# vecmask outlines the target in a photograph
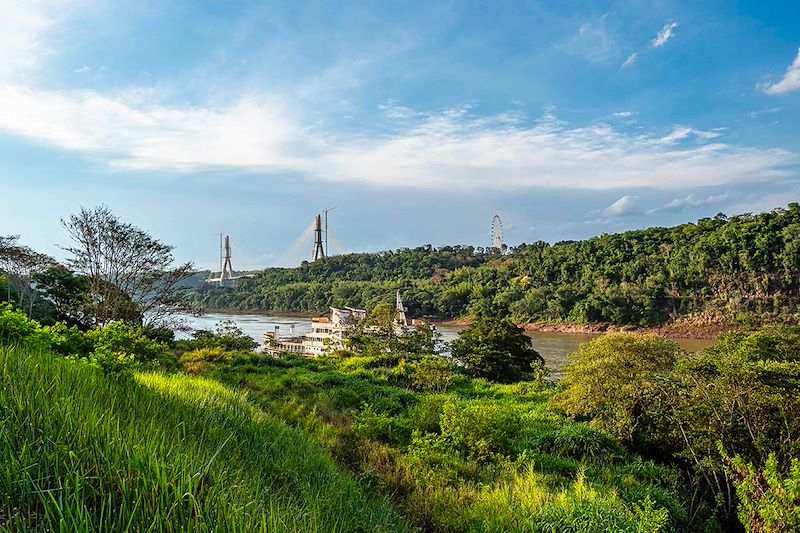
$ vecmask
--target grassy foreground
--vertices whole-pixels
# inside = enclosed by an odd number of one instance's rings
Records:
[[[0,346],[0,531],[403,531],[407,528],[386,502],[365,496],[357,483],[339,470],[332,459],[306,436],[252,406],[243,395],[211,379],[154,373],[138,373],[130,377],[110,377],[87,365],[45,353]]]
[[[392,498],[399,511],[410,523],[428,532],[626,532],[715,531],[714,524],[700,524],[691,507],[689,490],[675,469],[658,465],[625,451],[611,436],[548,410],[547,403],[553,390],[532,381],[503,385],[456,375],[437,391],[419,390],[423,362],[414,362],[414,358],[393,356],[306,359],[298,356],[272,357],[241,355],[211,371],[222,381],[251,391],[251,398],[269,412],[312,435],[359,478],[362,483]]]

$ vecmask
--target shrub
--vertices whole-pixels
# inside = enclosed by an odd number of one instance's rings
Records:
[[[704,486],[716,496],[729,516],[734,515],[735,503],[729,496],[728,483],[724,460],[718,450],[718,442],[729,453],[755,465],[764,465],[773,453],[781,472],[788,473],[792,458],[800,456],[800,397],[796,394],[800,384],[800,334],[795,328],[769,328],[757,332],[724,334],[714,344],[697,356],[679,361],[658,399],[662,407],[658,414],[662,432],[669,437],[672,451],[692,464],[697,478],[703,480]]]
[[[75,326],[68,327],[63,323],[59,322],[53,325],[43,328],[49,335],[51,348],[55,353],[64,356],[88,357],[90,353],[94,350],[94,341],[84,332],[79,329]]]
[[[674,341],[653,335],[609,334],[597,338],[581,346],[565,370],[566,375],[559,385],[559,392],[551,399],[550,406],[572,417],[587,420],[621,439],[632,442],[649,398],[655,394],[658,380],[672,369],[678,358],[684,353]]]
[[[435,392],[443,392],[453,383],[454,377],[454,366],[451,361],[443,357],[435,356],[423,356],[421,360],[413,365],[409,377],[411,382],[412,388],[422,391]]]
[[[681,361],[672,375],[671,386],[664,394],[672,413],[672,424],[678,429],[682,444],[719,464],[716,442],[721,441],[726,450],[756,464],[764,464],[770,452],[775,452],[780,465],[787,466],[790,458],[800,455],[800,400],[796,392],[800,386],[800,335],[795,328],[772,328],[753,333],[732,333],[720,336],[716,343],[698,356]]]
[[[37,340],[41,329],[40,325],[36,322],[28,318],[24,312],[17,310],[10,304],[0,304],[0,344],[8,345],[22,343],[26,343]]]
[[[622,456],[625,452],[616,440],[608,434],[584,424],[575,423],[562,425],[553,431],[547,434],[547,438],[542,444],[541,451],[562,457],[578,459],[591,458],[598,461],[611,461]]]
[[[211,348],[203,348],[187,352],[181,356],[180,361],[182,363],[187,363],[204,361],[214,363],[220,363],[229,362],[232,358],[234,354],[216,346]]]
[[[142,328],[126,324],[122,322],[114,322],[104,327],[89,331],[86,335],[94,344],[94,350],[88,357],[89,361],[107,372],[124,372],[142,364],[154,364],[165,361],[167,353],[167,346],[162,343],[146,337]]]
[[[730,458],[725,452],[721,450],[727,471],[734,483],[738,500],[738,517],[748,532],[759,533],[779,533],[793,531],[800,531],[800,461],[792,459],[788,475],[784,476],[780,471],[774,454],[770,454],[763,469],[759,470],[739,457]]]
[[[228,352],[218,347],[212,347],[210,348],[202,348],[187,352],[181,356],[180,362],[185,371],[194,374],[198,374],[211,369],[216,364],[231,362],[235,352]]]
[[[506,454],[511,452],[511,445],[521,428],[519,408],[511,403],[482,400],[459,401],[450,401],[443,405],[440,423],[442,437],[454,447],[469,457],[479,459],[488,459],[494,454]]]
[[[251,351],[258,347],[258,343],[246,334],[233,322],[229,320],[223,320],[217,324],[214,331],[204,330],[198,330],[193,332],[193,340],[178,341],[178,346],[191,349],[218,347],[228,351]]]
[[[105,346],[99,346],[88,356],[87,360],[93,365],[101,369],[107,374],[131,374],[133,370],[139,366],[134,355],[126,352],[115,352]]]
[[[362,409],[355,414],[353,422],[353,428],[356,434],[369,439],[378,440],[389,443],[407,443],[411,435],[411,429],[408,419],[404,417],[396,417],[383,413],[377,412],[371,405],[365,404]]]
[[[412,422],[414,429],[429,433],[438,433],[441,431],[440,424],[440,419],[444,404],[448,401],[447,395],[423,395],[420,399],[419,403],[409,410],[409,418]]]

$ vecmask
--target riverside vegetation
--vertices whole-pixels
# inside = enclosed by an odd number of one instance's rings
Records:
[[[558,385],[545,381],[541,360],[519,326],[483,311],[451,346],[452,359],[436,355],[432,331],[396,336],[390,294],[371,308],[370,322],[356,328],[344,349],[314,360],[289,354],[274,357],[252,352],[257,344],[230,323],[177,341],[167,321],[171,312],[187,308],[189,264],[172,268],[171,249],[101,207],[70,218],[65,224],[76,245],[67,267],[18,244],[15,236],[0,239],[0,320],[0,531],[103,530],[182,531],[544,531],[741,531],[777,533],[800,530],[800,330],[785,325],[725,334],[700,354],[686,354],[673,342],[656,336],[604,335],[581,347]],[[726,292],[760,285],[774,305],[757,309],[756,322],[792,321],[791,238],[797,205],[762,216],[700,222],[714,235],[752,227],[738,242],[758,244],[766,256],[730,255],[716,255],[763,272],[719,268],[717,283],[732,280]],[[442,277],[491,272],[522,262],[522,256],[496,257],[481,265],[465,265]],[[467,264],[487,257],[459,252]],[[781,249],[783,270],[777,273],[774,252]],[[728,313],[740,308],[746,298],[731,302]],[[500,278],[498,287],[517,278]]]
[[[486,354],[485,360],[462,367],[418,349],[427,346],[423,335],[416,346],[388,335],[351,342],[350,349],[313,360],[290,354],[274,357],[252,353],[253,341],[228,325],[179,342],[160,332],[116,322],[86,333],[63,326],[43,327],[8,306],[0,312],[0,362],[4,382],[0,398],[0,528],[7,530],[124,529],[178,531],[193,528],[278,531],[716,531],[741,529],[776,532],[800,528],[800,465],[796,459],[800,432],[800,333],[783,328],[754,333],[728,334],[700,355],[689,356],[665,338],[620,334],[603,336],[582,347],[558,389],[542,380],[530,351],[521,358],[534,364],[511,379],[502,371],[504,384],[473,377],[492,364],[492,346],[514,345],[515,325],[488,319],[473,327],[492,333],[463,337],[460,350]]]
[[[326,312],[329,306],[352,305],[370,309],[399,290],[413,317],[426,315],[449,319],[471,316],[511,317],[518,323],[537,321],[554,323],[630,325],[650,327],[676,323],[688,327],[715,325],[750,326],[773,323],[797,323],[800,292],[800,205],[795,203],[768,213],[730,216],[721,215],[670,228],[652,228],[600,236],[582,241],[523,244],[512,249],[509,255],[499,255],[496,250],[465,246],[425,247],[372,254],[348,254],[292,268],[269,268],[241,281],[236,288],[199,287],[194,299],[205,307],[287,311]]]

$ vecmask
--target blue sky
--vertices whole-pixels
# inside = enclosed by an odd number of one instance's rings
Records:
[[[216,263],[216,233],[232,235],[235,268],[256,268],[289,261],[286,253],[322,207],[337,206],[329,215],[333,235],[348,251],[377,250],[426,244],[487,244],[492,215],[502,216],[507,243],[562,240],[655,225],[672,225],[715,214],[764,211],[800,199],[800,3],[787,1],[455,2],[265,2],[0,0],[4,21],[0,49],[0,234],[20,234],[24,243],[61,258],[65,236],[58,221],[84,206],[107,204],[115,213],[176,247],[176,257],[206,268]]]

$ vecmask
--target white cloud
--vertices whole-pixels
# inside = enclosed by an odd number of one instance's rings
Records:
[[[695,136],[698,140],[709,140],[720,136],[722,134],[718,131],[704,131],[685,126],[676,126],[671,133],[664,136],[650,139],[650,142],[655,145],[660,145],[664,146],[669,145],[673,145],[679,142],[687,139],[691,136]]]
[[[611,117],[622,118],[630,118],[638,114],[636,113],[638,112],[630,111],[621,111],[623,112],[618,112],[612,113]]]
[[[795,155],[784,150],[741,147],[705,141],[720,134],[681,126],[663,137],[624,133],[604,124],[573,128],[549,114],[531,126],[515,113],[476,118],[464,107],[412,120],[387,124],[388,133],[378,136],[334,134],[310,125],[283,100],[257,95],[245,96],[227,106],[170,106],[159,102],[155,91],[146,90],[117,93],[37,91],[16,86],[0,86],[0,131],[101,158],[118,167],[180,171],[226,168],[257,172],[290,172],[316,180],[418,188],[501,189],[511,187],[575,188],[599,190],[628,187],[651,187],[663,189],[717,185],[789,175],[783,167],[797,161]],[[687,146],[685,141],[693,135],[696,141]]]
[[[0,10],[3,28],[0,34],[0,79],[17,78],[22,74],[38,66],[42,58],[53,52],[43,40],[43,35],[55,22],[49,13],[56,7],[54,2],[22,2],[15,0],[0,0]]]
[[[666,44],[674,35],[673,30],[679,26],[675,21],[666,23],[663,27],[658,33],[656,37],[652,40],[651,45],[654,49],[662,46]]]
[[[797,56],[791,65],[787,69],[782,79],[777,83],[762,85],[761,88],[765,93],[773,95],[780,95],[795,91],[800,89],[800,49],[799,47]]]
[[[664,211],[680,211],[692,208],[717,204],[728,200],[733,196],[728,192],[716,195],[712,195],[704,198],[699,198],[693,193],[681,198],[677,198],[667,203],[662,207],[650,210],[648,214]]]
[[[93,70],[87,65],[82,65],[82,66],[75,69],[74,68],[74,73],[78,74],[82,74],[89,73]]]
[[[624,62],[621,67],[623,69],[634,64],[637,60],[638,56],[638,54],[634,52],[634,53],[630,54],[626,60]]]
[[[604,209],[601,213],[607,217],[619,217],[635,215],[640,213],[639,209],[640,197],[633,195],[625,195]]]
[[[303,95],[284,98],[261,94],[244,94],[224,104],[175,105],[164,101],[156,88],[133,88],[116,92],[45,90],[12,78],[0,80],[0,128],[2,132],[76,152],[121,168],[178,172],[222,168],[246,172],[289,174],[314,180],[424,189],[505,189],[525,187],[591,189],[598,190],[643,187],[671,189],[717,185],[790,175],[785,166],[798,162],[794,154],[783,150],[753,148],[708,141],[720,133],[679,126],[665,136],[623,132],[609,125],[572,126],[559,120],[550,109],[534,124],[517,112],[475,117],[467,106],[428,115],[390,102],[383,109],[387,117],[381,134],[362,135],[332,132],[302,110]],[[18,16],[33,37],[13,40],[16,54],[28,49],[31,57],[47,53],[43,33],[53,21],[34,14],[50,12],[40,7],[25,16]]]
[[[254,97],[244,97],[224,109],[172,107],[157,105],[148,91],[109,95],[90,91],[68,92],[37,91],[14,86],[0,86],[0,129],[62,148],[108,158],[112,164],[128,168],[186,170],[223,166],[236,168],[279,169],[294,168],[292,144],[305,137],[295,124],[281,115],[277,104]],[[309,146],[304,146],[304,156],[309,157]]]

